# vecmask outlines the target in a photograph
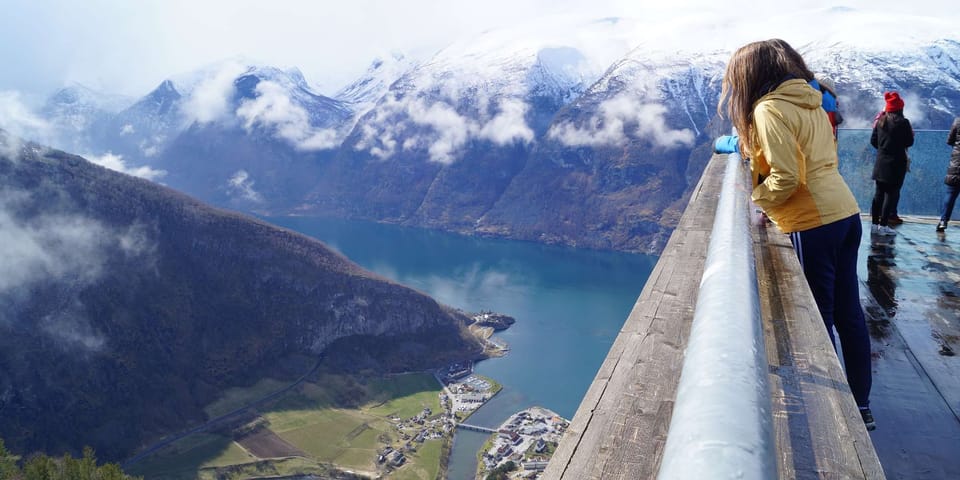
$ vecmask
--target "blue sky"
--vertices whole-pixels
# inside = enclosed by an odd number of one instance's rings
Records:
[[[719,23],[736,16],[762,30],[767,18],[793,8],[813,9],[835,6],[839,3],[816,0],[784,4],[780,2],[681,0],[669,1],[627,0],[365,0],[333,1],[252,0],[5,0],[0,21],[0,91],[19,91],[26,99],[43,96],[73,80],[97,89],[130,95],[141,96],[167,77],[238,55],[281,67],[296,66],[326,94],[362,73],[373,58],[401,52],[420,59],[455,41],[491,29],[516,26],[549,15],[572,15],[587,18],[619,17],[644,18],[652,22],[692,15],[715,15]],[[854,0],[842,5],[881,12],[930,13],[947,20],[958,17],[946,1],[909,2],[882,0]],[[704,35],[704,42],[714,41],[707,32],[691,31],[688,36]],[[896,35],[889,32],[865,30],[862,35]]]

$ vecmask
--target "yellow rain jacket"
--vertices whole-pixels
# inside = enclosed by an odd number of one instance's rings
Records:
[[[821,94],[800,78],[782,82],[775,90],[759,99],[754,106],[753,139],[754,150],[749,157],[754,184],[751,198],[784,233],[804,231],[837,221],[860,213],[855,198],[839,173],[837,150],[831,125],[825,112],[821,107]]]

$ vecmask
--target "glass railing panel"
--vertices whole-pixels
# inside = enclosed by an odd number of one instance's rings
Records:
[[[938,216],[945,186],[943,182],[952,147],[946,144],[948,130],[924,130],[915,132],[915,145],[908,150],[911,161],[911,168],[905,178],[898,209],[900,214],[911,215]],[[876,185],[871,178],[877,152],[870,144],[871,129],[841,129],[838,134],[840,171],[856,197],[862,211],[869,212]]]

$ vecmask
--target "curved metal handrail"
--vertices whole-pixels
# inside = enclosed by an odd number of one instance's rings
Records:
[[[750,228],[749,193],[743,162],[739,154],[730,154],[728,158],[681,376],[658,479],[727,478],[767,480],[777,478],[777,472],[766,355],[761,320],[756,272]]]

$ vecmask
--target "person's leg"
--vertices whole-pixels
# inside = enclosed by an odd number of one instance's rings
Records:
[[[873,198],[871,206],[871,210],[872,224],[877,226],[880,222],[880,216],[884,197],[883,196],[883,191],[881,188],[881,184],[878,180],[875,184],[875,194]]]
[[[838,252],[837,246],[839,238],[836,232],[835,224],[829,224],[806,231],[790,233],[790,237],[801,264],[805,277],[813,295],[831,341],[836,346],[833,330],[834,324],[835,292],[836,256]]]
[[[941,208],[941,222],[945,227],[952,217],[952,212],[957,198],[960,193],[960,186],[954,186],[946,185],[946,191]]]
[[[847,379],[857,404],[861,408],[869,407],[869,398],[872,382],[870,338],[860,301],[859,284],[857,273],[858,252],[861,238],[861,227],[859,216],[855,216],[841,222],[847,227],[845,232],[838,232],[840,240],[837,262],[834,301],[834,322],[842,349]]]
[[[899,193],[900,187],[896,185],[886,183],[882,183],[883,193],[884,194],[881,214],[880,225],[884,226],[888,225],[887,219],[890,218],[893,209],[896,208],[899,198]]]

